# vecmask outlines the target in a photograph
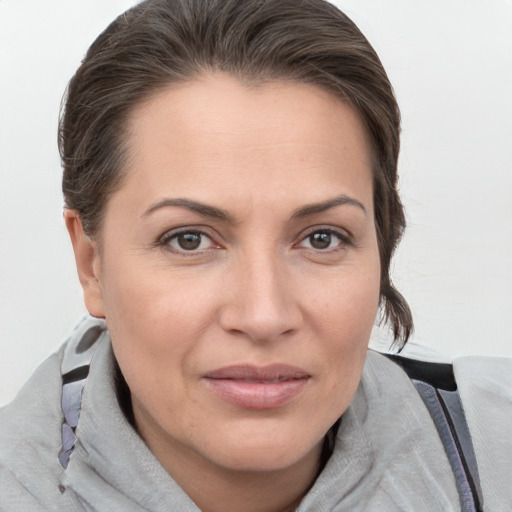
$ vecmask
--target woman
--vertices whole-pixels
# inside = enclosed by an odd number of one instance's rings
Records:
[[[459,402],[451,381],[438,392],[441,379],[421,378],[417,388],[399,365],[366,349],[379,306],[398,343],[405,343],[412,329],[411,312],[389,278],[389,262],[404,227],[404,215],[396,189],[400,114],[382,64],[367,41],[347,17],[325,1],[147,0],[121,16],[95,41],[69,86],[59,139],[64,171],[65,217],[90,318],[81,324],[60,351],[43,364],[14,402],[2,411],[0,504],[7,510],[177,510],[181,511],[454,510],[505,510],[511,502],[499,474],[507,465],[493,459],[494,468],[482,454],[482,443],[492,456],[508,445],[503,439],[509,412],[503,412],[494,430],[480,430],[473,447],[464,422],[451,433],[444,430]],[[471,391],[473,402],[464,404],[469,420],[506,401],[505,397],[479,399],[489,388],[468,382],[471,362],[455,367],[459,388]],[[449,411],[428,403],[432,389]],[[495,376],[508,370],[501,361],[493,366]],[[449,451],[457,440],[464,447]]]

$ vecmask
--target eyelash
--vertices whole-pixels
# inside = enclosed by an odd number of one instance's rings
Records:
[[[182,228],[184,229],[169,231],[162,235],[157,241],[156,245],[163,248],[168,251],[177,254],[187,256],[193,256],[199,254],[203,254],[213,248],[211,248],[196,250],[190,250],[174,248],[170,245],[172,241],[178,239],[179,236],[188,235],[197,235],[202,238],[205,237],[215,244],[213,240],[212,236],[200,229],[188,228]],[[200,245],[203,241],[201,238]]]
[[[352,236],[340,230],[338,230],[328,227],[323,227],[315,226],[306,232],[298,244],[300,244],[307,240],[314,235],[318,233],[327,234],[335,237],[340,241],[335,247],[323,249],[316,249],[313,247],[309,248],[305,248],[313,251],[323,253],[327,253],[345,249],[348,247],[354,247],[355,245],[354,241]]]
[[[189,250],[182,248],[181,249],[172,247],[171,242],[178,239],[179,236],[186,235],[194,235],[202,238],[205,237],[215,244],[213,237],[201,229],[188,228],[184,228],[177,231],[169,231],[160,236],[155,245],[173,253],[185,256],[193,256],[199,254],[203,254],[213,249],[218,249],[220,246],[198,250],[194,249]],[[321,233],[336,237],[340,242],[334,247],[329,247],[324,249],[320,249],[312,247],[304,247],[304,249],[320,253],[328,253],[344,249],[347,247],[354,247],[355,245],[352,237],[341,231],[331,228],[316,226],[305,233],[294,247],[299,246],[315,234]],[[204,242],[201,239],[200,245]]]

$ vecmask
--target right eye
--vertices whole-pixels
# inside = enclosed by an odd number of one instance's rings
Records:
[[[188,230],[175,233],[171,233],[163,237],[161,241],[162,245],[170,248],[174,252],[187,253],[200,252],[217,247],[210,237],[201,231],[192,230]]]

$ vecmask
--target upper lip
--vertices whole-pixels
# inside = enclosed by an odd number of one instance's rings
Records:
[[[294,379],[301,379],[311,377],[306,371],[300,368],[285,364],[273,364],[264,366],[242,365],[234,365],[221,368],[210,371],[204,375],[205,378],[212,379],[246,380],[257,381],[272,381],[276,382]]]

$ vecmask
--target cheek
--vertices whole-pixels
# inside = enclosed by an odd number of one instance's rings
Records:
[[[171,332],[177,333],[200,330],[203,322],[215,306],[215,296],[211,291],[216,289],[218,279],[210,273],[203,273],[201,277],[183,272],[179,272],[160,263],[148,264],[143,255],[139,258],[116,258],[115,264],[106,260],[102,290],[107,314],[111,324],[124,329],[128,334],[137,332],[152,333],[155,342],[163,337],[168,337]]]
[[[213,322],[215,317],[216,297],[206,290],[215,289],[215,283],[205,283],[200,280],[177,275],[171,271],[158,267],[152,268],[127,259],[124,263],[121,258],[116,258],[116,265],[106,261],[103,284],[103,292],[106,319],[109,329],[115,354],[126,378],[132,387],[154,387],[161,384],[162,377],[171,373],[175,375],[180,368],[187,365],[196,349],[197,341]]]
[[[222,276],[219,271],[199,272],[189,269],[177,270],[160,262],[152,264],[139,258],[125,258],[118,254],[113,265],[113,261],[105,261],[104,291],[106,319],[109,329],[116,358],[134,397],[149,410],[165,417],[178,408],[184,411],[193,407],[193,377],[197,372],[197,361],[204,358],[205,345],[204,340],[218,339],[217,320],[222,284]]]
[[[321,279],[314,275],[310,276],[309,283],[304,283],[310,291],[306,310],[311,311],[318,329],[323,328],[328,334],[327,339],[334,339],[338,336],[348,344],[361,344],[362,341],[367,342],[374,323],[379,303],[380,285],[380,268],[378,257],[374,256],[357,265],[349,263],[338,271]]]
[[[211,313],[202,299],[193,303],[192,296],[198,291],[191,287],[179,287],[176,280],[165,279],[161,272],[145,272],[143,276],[131,274],[128,280],[120,266],[109,275],[109,279],[105,283],[105,302],[106,320],[110,333],[115,356],[136,402],[144,405],[141,410],[152,411],[149,416],[162,417],[172,416],[172,411],[178,409],[184,412],[191,406],[188,390],[189,382],[183,377],[189,374],[197,350],[198,340],[211,321]]]
[[[324,284],[317,293],[312,295],[310,310],[317,312],[312,317],[311,323],[316,331],[316,340],[323,340],[323,366],[322,371],[326,386],[326,398],[331,404],[323,410],[335,411],[333,417],[341,415],[351,401],[359,382],[367,351],[367,347],[378,309],[380,284],[380,269],[378,258],[371,258],[367,265],[363,265],[356,271],[348,271]]]

